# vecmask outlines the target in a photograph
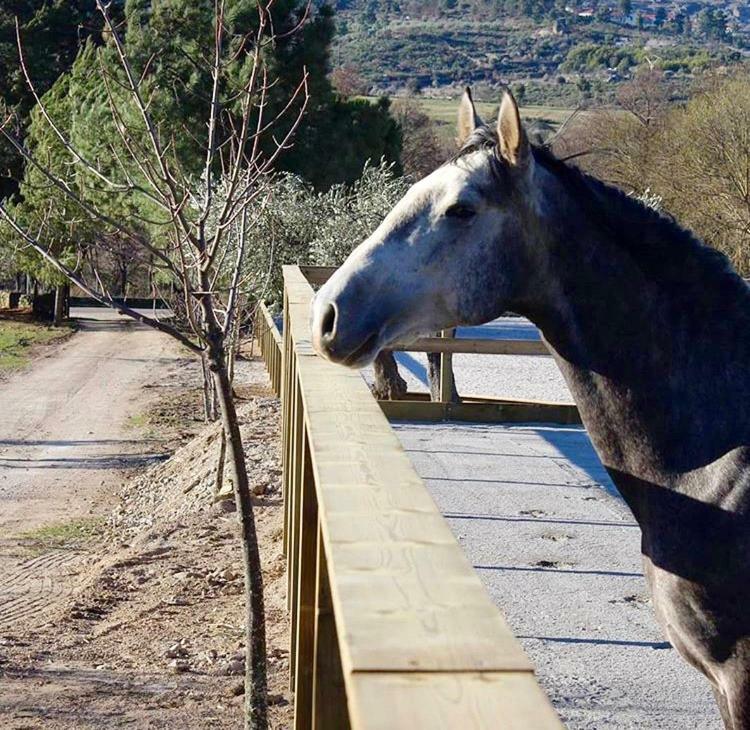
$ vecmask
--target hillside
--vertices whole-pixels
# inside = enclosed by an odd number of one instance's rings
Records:
[[[427,2],[382,0],[337,0],[338,35],[333,50],[333,66],[355,69],[371,93],[432,92],[467,83],[477,86],[514,83],[527,104],[575,105],[585,96],[606,96],[614,85],[628,78],[639,65],[649,62],[661,67],[678,82],[712,67],[737,64],[750,56],[750,8],[739,0],[709,2],[641,0],[570,0],[483,0]]]

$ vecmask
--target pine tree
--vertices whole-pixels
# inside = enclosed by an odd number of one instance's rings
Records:
[[[2,3],[0,10],[0,96],[6,109],[15,112],[19,121],[18,131],[22,132],[28,123],[34,100],[20,70],[16,34],[16,18],[19,24],[27,67],[41,94],[49,90],[58,77],[71,66],[82,43],[88,38],[100,38],[101,20],[96,10],[95,0],[12,0]],[[0,181],[0,198],[14,192],[23,174],[23,159],[5,142],[0,139],[0,167],[5,174],[8,170],[11,174]]]

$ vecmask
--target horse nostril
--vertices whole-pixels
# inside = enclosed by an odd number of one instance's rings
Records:
[[[321,322],[320,336],[325,340],[329,340],[333,338],[333,334],[335,329],[337,313],[335,306],[330,302],[326,307]]]

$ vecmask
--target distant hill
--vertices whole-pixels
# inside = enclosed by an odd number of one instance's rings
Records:
[[[740,63],[750,58],[750,8],[745,0],[696,1],[688,0],[611,0],[438,0],[432,3],[419,0],[340,0],[336,1],[338,37],[333,47],[333,66],[350,68],[360,75],[370,93],[441,93],[464,83],[495,88],[500,83],[515,84],[528,103],[572,104],[586,96],[607,95],[618,82],[629,78],[640,64],[656,64],[679,83],[710,67]]]

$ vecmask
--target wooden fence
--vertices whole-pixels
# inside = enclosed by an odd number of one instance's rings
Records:
[[[277,396],[281,396],[282,364],[282,338],[271,314],[264,303],[260,303],[255,314],[253,331],[254,337],[260,349],[260,353],[266,365],[273,391]]]
[[[360,374],[331,364],[315,355],[310,342],[309,317],[313,288],[298,267],[285,267],[282,396],[283,429],[284,541],[288,564],[288,601],[291,619],[291,679],[295,705],[295,728],[374,730],[464,730],[506,728],[543,730],[562,727],[549,702],[537,684],[531,664],[467,560]],[[260,348],[273,359],[277,342],[272,336]]]

